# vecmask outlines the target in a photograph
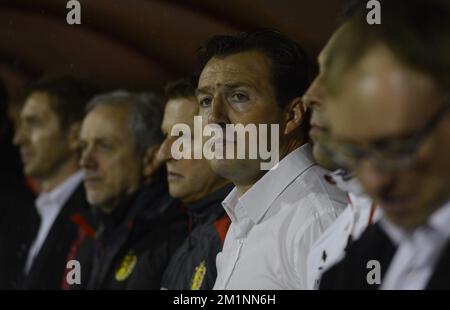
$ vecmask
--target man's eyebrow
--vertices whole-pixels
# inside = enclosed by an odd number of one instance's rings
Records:
[[[228,90],[230,90],[241,87],[253,87],[250,83],[240,82],[236,83],[231,83],[223,86]]]
[[[232,82],[234,83],[229,83],[221,85],[218,86],[226,89],[227,90],[232,90],[241,87],[254,87],[252,84],[244,82]],[[195,95],[204,94],[210,94],[214,92],[212,87],[206,86],[207,87],[202,87],[197,89],[195,93],[197,94]]]
[[[197,96],[201,94],[208,94],[212,93],[212,88],[210,87],[202,87],[195,90],[195,95]]]
[[[38,121],[39,119],[39,117],[35,115],[30,115],[26,114],[21,116],[21,119],[29,122]]]

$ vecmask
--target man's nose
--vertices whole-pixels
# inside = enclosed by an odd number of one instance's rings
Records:
[[[306,92],[303,97],[303,101],[306,107],[310,109],[318,108],[322,106],[323,102],[323,89],[321,80],[323,80],[319,77],[316,77],[316,78],[312,83]]]
[[[19,125],[14,135],[13,140],[14,145],[19,146],[23,144],[25,140],[25,134],[22,126]]]
[[[173,142],[171,138],[169,137],[167,137],[163,142],[159,148],[157,156],[159,161],[166,162],[172,160],[173,158],[171,150],[171,147]]]
[[[221,127],[225,127],[225,125],[230,123],[227,113],[228,113],[228,108],[227,103],[221,95],[216,95],[212,103],[212,108],[208,117],[208,124],[217,124],[221,126]]]
[[[82,149],[79,164],[81,168],[86,169],[91,169],[96,167],[97,166],[97,162],[95,158],[94,149],[93,145]]]

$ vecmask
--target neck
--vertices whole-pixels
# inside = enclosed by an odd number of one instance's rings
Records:
[[[186,204],[194,203],[201,200],[211,194],[223,187],[229,183],[230,183],[227,179],[221,178],[209,186],[206,187],[205,190],[200,193],[197,193],[188,197],[181,199],[182,202]]]
[[[306,143],[302,140],[296,139],[289,139],[280,149],[280,157],[279,159],[280,161],[289,154],[296,149],[305,144]]]
[[[63,163],[56,172],[49,177],[45,179],[40,180],[41,187],[41,191],[45,193],[51,191],[61,184],[71,176],[79,170],[78,159],[74,156]]]
[[[239,198],[243,196],[254,184],[249,184],[251,185],[236,185],[236,187],[237,193]]]
[[[284,143],[283,145],[280,149],[279,156],[280,154],[279,161],[280,161],[290,153],[304,144],[304,142],[298,139],[291,139]],[[243,196],[255,183],[265,175],[265,173],[261,175],[260,175],[259,179],[252,182],[247,183],[243,184],[239,184],[235,183],[237,192],[239,198]]]
[[[212,193],[216,192],[216,191],[230,183],[229,180],[222,178],[219,181],[214,184],[206,195],[210,195]]]

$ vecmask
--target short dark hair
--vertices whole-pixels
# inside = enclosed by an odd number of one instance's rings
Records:
[[[191,77],[185,78],[169,82],[164,88],[165,99],[167,100],[181,98],[190,98],[196,96],[196,91],[198,79],[197,75]]]
[[[267,29],[260,29],[252,32],[243,32],[235,36],[227,35],[221,35],[213,36],[208,40],[198,49],[197,54],[198,59],[202,68],[214,57],[224,57],[243,52],[252,51],[259,51],[271,60],[271,69],[272,83],[278,104],[282,109],[295,98],[302,96],[308,87],[311,80],[311,65],[306,53],[300,45],[284,36],[278,31]]]
[[[48,76],[43,78],[36,82],[31,84],[28,89],[28,95],[34,92],[43,92],[49,94],[52,99],[50,103],[51,107],[58,116],[61,128],[64,129],[77,122],[81,122],[85,113],[85,108],[89,100],[98,93],[98,88],[88,81],[77,77],[62,75],[60,76]]]
[[[332,55],[334,60],[330,64],[328,77],[326,83],[330,91],[339,92],[342,77],[370,48],[377,44],[386,45],[401,62],[429,76],[445,91],[450,91],[450,3],[445,0],[398,0],[394,1],[383,1],[381,7],[381,25],[368,25],[366,18],[367,10],[361,6],[346,23],[346,30],[336,44]]]
[[[342,9],[339,13],[337,19],[338,24],[342,25],[343,24],[353,16],[359,12],[360,12],[362,8],[366,8],[367,2],[367,0],[348,0],[344,5]]]

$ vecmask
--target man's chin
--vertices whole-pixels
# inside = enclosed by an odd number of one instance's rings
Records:
[[[243,161],[245,160],[233,159],[213,159],[208,161],[211,168],[215,173],[227,179],[228,179],[232,180],[234,175],[239,172],[239,161]],[[241,172],[242,174],[242,169]]]
[[[333,171],[339,168],[331,159],[330,157],[325,150],[325,149],[322,145],[318,144],[313,144],[312,150],[313,156],[316,162],[321,166],[328,169],[328,170]]]
[[[182,199],[185,195],[186,197],[186,190],[181,187],[179,183],[175,184],[174,183],[176,182],[169,182],[169,193],[172,197],[178,199]]]
[[[87,200],[90,205],[96,208],[103,209],[104,209],[107,204],[108,206],[108,201],[102,197],[90,194],[87,194]]]
[[[24,164],[23,171],[26,176],[27,176],[35,178],[40,178],[41,174],[33,165],[27,164],[25,166]]]
[[[397,206],[382,206],[384,214],[389,221],[394,224],[405,229],[412,229],[422,224],[426,221],[427,216],[424,214],[418,214],[410,208]]]

